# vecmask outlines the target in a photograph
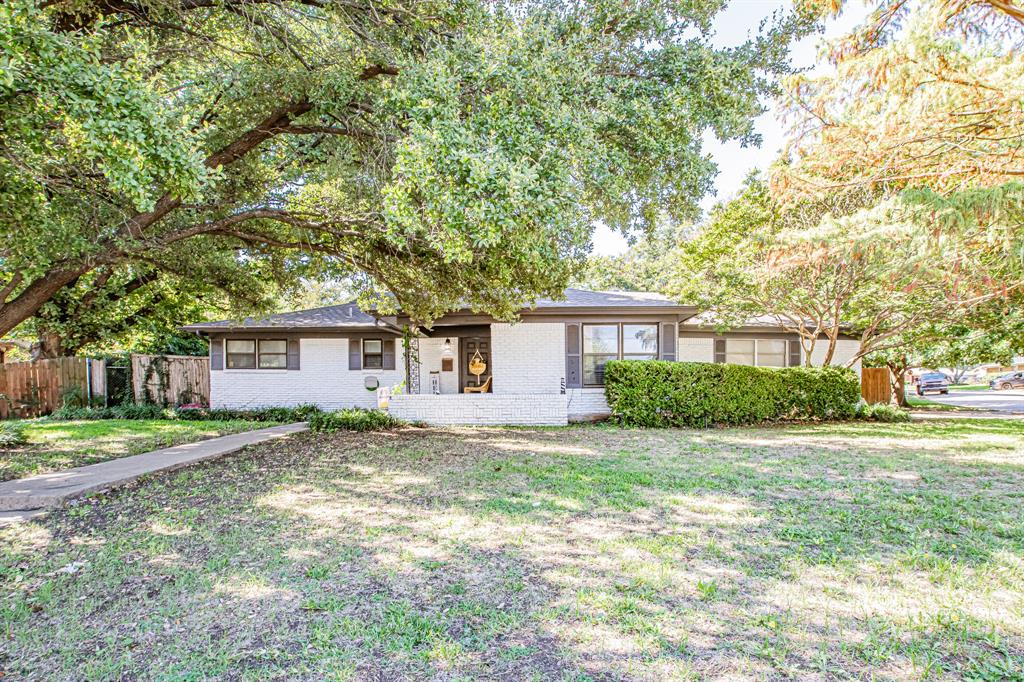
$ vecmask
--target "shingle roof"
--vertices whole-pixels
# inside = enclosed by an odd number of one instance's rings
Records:
[[[188,331],[209,331],[239,329],[264,329],[281,330],[293,328],[318,329],[380,327],[376,318],[362,311],[354,301],[344,304],[277,314],[258,319],[250,317],[240,320],[225,320],[213,322],[191,324],[182,328]]]
[[[253,330],[318,329],[388,328],[379,323],[376,318],[360,309],[354,301],[345,304],[292,312],[280,313],[257,319],[251,317],[240,321],[230,320],[192,324],[182,327],[187,331],[204,332],[244,329]],[[691,309],[673,302],[661,294],[645,292],[594,291],[571,288],[565,290],[565,300],[539,299],[534,306],[523,311],[562,310],[587,308],[600,309],[642,308]]]

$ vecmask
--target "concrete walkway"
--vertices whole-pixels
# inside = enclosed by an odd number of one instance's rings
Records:
[[[95,464],[0,483],[0,525],[23,520],[42,514],[50,509],[61,506],[69,500],[118,487],[146,475],[168,471],[235,452],[247,446],[307,430],[308,424],[300,422],[213,438]]]

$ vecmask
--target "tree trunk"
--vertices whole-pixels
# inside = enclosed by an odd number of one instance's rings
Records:
[[[909,362],[907,356],[902,356],[898,362],[888,362],[887,366],[891,374],[891,384],[896,402],[898,406],[905,408],[909,406],[906,396],[906,381],[905,383],[906,372]]]
[[[32,360],[53,359],[66,356],[70,356],[74,354],[74,350],[66,348],[60,335],[48,332],[41,332],[38,341],[32,344],[31,353]]]

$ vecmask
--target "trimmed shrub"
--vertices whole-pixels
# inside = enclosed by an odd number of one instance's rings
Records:
[[[0,423],[0,447],[5,448],[27,445],[28,441],[25,431],[25,424],[17,421],[4,421]]]
[[[853,418],[860,395],[859,383],[853,371],[836,367],[810,368],[770,368],[708,363],[626,360],[609,362],[605,369],[605,391],[614,417],[625,425],[647,427],[738,425],[780,420]]]
[[[860,420],[891,423],[908,422],[912,420],[909,412],[894,405],[888,404],[869,404],[862,401],[856,407],[855,417]]]
[[[307,404],[292,408],[284,407],[272,407],[249,410],[184,406],[174,409],[164,408],[158,405],[146,403],[128,403],[121,405],[99,408],[68,406],[56,410],[50,415],[50,419],[59,420],[130,419],[130,420],[157,419],[196,421],[228,421],[283,422],[288,423],[308,420],[314,415],[321,412],[317,405]]]
[[[402,421],[383,411],[354,408],[330,412],[321,412],[312,416],[309,420],[311,430],[321,432],[350,431],[375,431],[392,429],[403,425]]]

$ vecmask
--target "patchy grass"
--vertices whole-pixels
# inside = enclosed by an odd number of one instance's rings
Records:
[[[666,679],[1020,679],[1024,672],[1024,422],[959,420],[908,424],[852,423],[702,431],[621,431],[613,428],[405,430],[378,434],[304,434],[254,447],[236,456],[156,478],[27,524],[0,529],[0,664],[10,677],[210,679],[503,679],[507,680]]]
[[[25,421],[28,445],[0,450],[0,480],[7,480],[79,466],[142,453],[151,450],[274,425],[244,421],[103,420],[56,421],[42,419]]]

